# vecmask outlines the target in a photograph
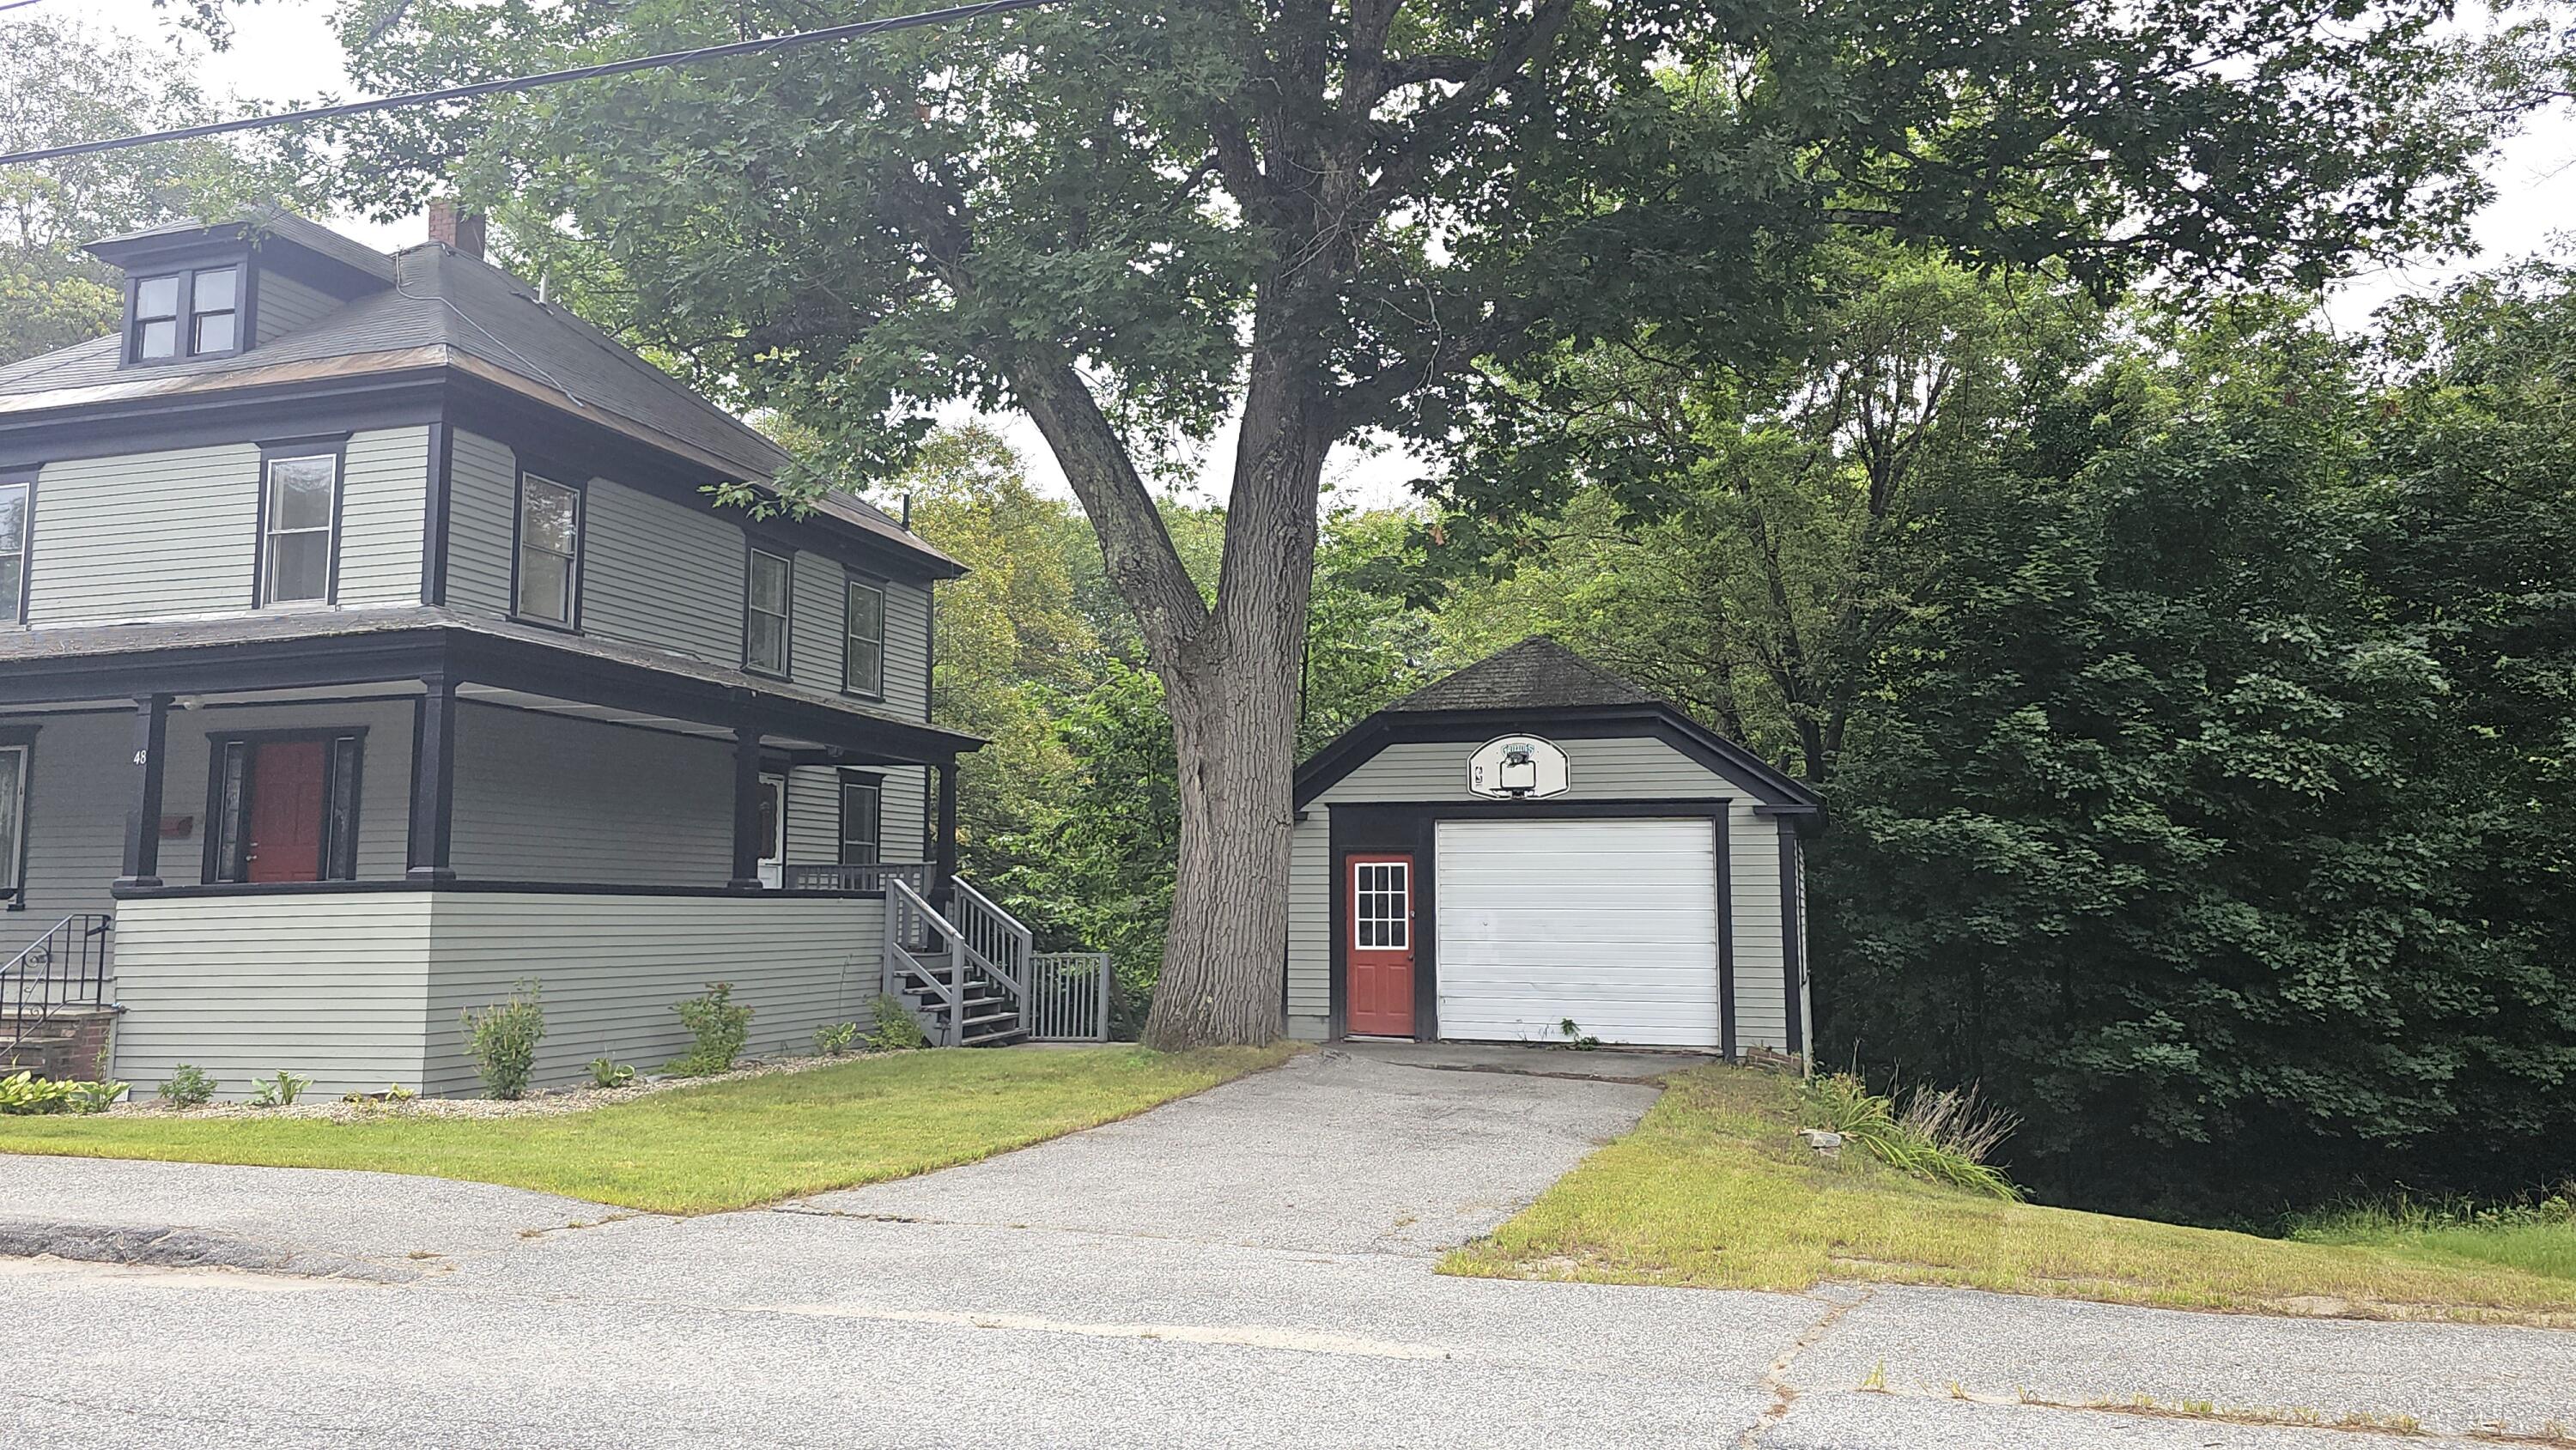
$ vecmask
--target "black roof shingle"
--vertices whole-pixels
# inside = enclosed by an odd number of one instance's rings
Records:
[[[1392,713],[1492,709],[1534,709],[1663,704],[1656,695],[1586,659],[1551,637],[1534,636],[1483,660],[1467,666],[1384,707]]]

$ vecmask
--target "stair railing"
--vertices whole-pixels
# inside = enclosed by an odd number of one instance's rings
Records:
[[[1012,1009],[1024,1026],[1029,1016],[1034,945],[1033,932],[963,878],[951,878],[950,919],[983,970],[1010,994]]]
[[[108,913],[76,913],[63,918],[0,968],[0,1008],[10,1015],[0,1053],[11,1053],[23,1045],[29,1031],[45,1024],[59,1008],[106,1005],[113,973],[108,941],[113,919]]]
[[[917,945],[928,955],[937,955],[939,946],[956,931],[911,884],[899,878],[886,878],[882,995],[905,1002],[909,984],[917,982],[940,998],[946,1012],[914,1010],[914,1016],[935,1046],[957,1046],[962,1041],[964,1012],[963,953],[951,950],[947,975],[936,974],[914,953]]]

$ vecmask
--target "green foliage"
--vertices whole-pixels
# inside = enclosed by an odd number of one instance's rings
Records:
[[[546,1033],[540,983],[534,979],[521,979],[505,1002],[489,1005],[479,1013],[469,1010],[460,1015],[467,1032],[467,1049],[487,1094],[498,1101],[523,1098],[532,1075],[537,1048]]]
[[[313,1079],[280,1068],[273,1077],[252,1079],[254,1092],[248,1103],[255,1107],[280,1107],[292,1105]]]
[[[859,1037],[858,1023],[853,1021],[816,1027],[813,1037],[816,1055],[835,1057],[846,1054]]]
[[[877,1052],[909,1051],[929,1047],[929,1039],[910,1009],[900,997],[881,993],[872,1007],[873,1023],[865,1038],[868,1049]]]
[[[1584,1033],[1577,1022],[1570,1017],[1561,1020],[1557,1027],[1564,1046],[1573,1050],[1597,1050],[1601,1045],[1597,1036]]]
[[[603,1089],[614,1089],[632,1085],[637,1077],[631,1065],[617,1062],[604,1056],[591,1060],[587,1069],[594,1086]]]
[[[127,1089],[125,1083],[38,1079],[27,1069],[0,1079],[0,1115],[43,1115],[65,1113],[84,1114],[102,1111]]]
[[[754,1009],[731,1001],[731,982],[710,982],[702,995],[675,1004],[674,1008],[692,1035],[693,1047],[670,1065],[673,1072],[689,1076],[712,1075],[730,1070],[746,1044]]]
[[[1899,1113],[1889,1098],[1871,1093],[1858,1076],[1825,1073],[1806,1084],[1806,1105],[1824,1126],[1867,1149],[1874,1157],[1908,1175],[2009,1201],[2020,1201],[2022,1194],[2002,1172],[1982,1161],[1978,1140],[1988,1147],[2001,1133],[1978,1132],[1966,1138],[1941,1134],[1926,1127],[1921,1114]]]
[[[157,1091],[161,1099],[179,1106],[197,1106],[210,1101],[216,1089],[216,1083],[195,1064],[181,1063],[160,1085]]]

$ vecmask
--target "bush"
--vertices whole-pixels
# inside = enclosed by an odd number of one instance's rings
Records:
[[[97,1081],[76,1081],[65,1084],[70,1090],[70,1109],[76,1114],[91,1114],[105,1111],[130,1089],[128,1083],[101,1079]]]
[[[177,1106],[198,1106],[210,1101],[216,1089],[216,1083],[195,1064],[181,1063],[158,1088],[158,1097]]]
[[[854,1021],[817,1027],[813,1039],[818,1056],[838,1056],[847,1053],[858,1037],[858,1026]]]
[[[631,1065],[616,1062],[604,1056],[592,1060],[587,1066],[594,1086],[604,1089],[620,1088],[631,1085],[635,1080],[635,1072]]]
[[[256,1107],[279,1107],[292,1105],[303,1090],[311,1084],[312,1078],[280,1069],[274,1077],[265,1079],[254,1078],[252,1084],[255,1091],[249,1105]]]
[[[70,1084],[34,1078],[32,1071],[22,1070],[0,1081],[0,1115],[47,1115],[71,1111]]]
[[[2021,1191],[1998,1170],[1985,1163],[1982,1158],[2014,1128],[2012,1116],[1979,1104],[1974,1089],[1934,1092],[1918,1089],[1901,1115],[1889,1098],[1871,1094],[1860,1079],[1848,1074],[1828,1074],[1811,1079],[1806,1088],[1808,1107],[1823,1118],[1825,1126],[1867,1149],[1873,1156],[1908,1175],[2011,1201],[2021,1201]]]
[[[517,984],[507,1002],[491,1005],[478,1015],[470,1010],[461,1015],[469,1037],[468,1049],[487,1094],[498,1101],[523,1098],[531,1077],[537,1045],[545,1035],[540,983],[529,978]]]
[[[674,1008],[694,1037],[692,1050],[671,1065],[673,1071],[687,1076],[709,1075],[730,1070],[747,1041],[753,1009],[732,1002],[730,982],[711,982],[703,995],[677,1003]]]
[[[907,1004],[898,996],[884,994],[876,997],[873,1009],[874,1024],[865,1039],[870,1049],[876,1051],[897,1051],[921,1049],[929,1046],[929,1039]]]

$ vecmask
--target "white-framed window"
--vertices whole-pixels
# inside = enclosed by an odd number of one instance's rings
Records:
[[[870,695],[882,695],[884,687],[885,591],[879,584],[852,578],[846,585],[844,623],[844,689],[849,692]]]
[[[340,461],[336,452],[271,458],[266,463],[260,604],[265,605],[320,604],[329,600]]]
[[[784,557],[756,549],[750,550],[746,599],[745,667],[773,675],[786,675],[789,665],[790,599],[791,563]]]
[[[23,621],[28,546],[31,527],[30,512],[31,486],[25,482],[0,484],[0,620],[15,622]]]
[[[13,896],[24,886],[24,816],[29,747],[24,744],[0,746],[0,874],[0,896]]]
[[[1351,916],[1354,946],[1361,949],[1402,950],[1409,946],[1410,905],[1409,894],[1409,864],[1401,861],[1363,861],[1353,863],[1354,874]]]
[[[576,615],[582,494],[576,489],[532,474],[523,474],[521,481],[515,614],[523,618],[570,627]]]
[[[134,285],[133,314],[128,325],[127,358],[133,362],[167,362],[186,357],[221,356],[241,349],[242,276],[239,266],[227,265],[141,278]]]

